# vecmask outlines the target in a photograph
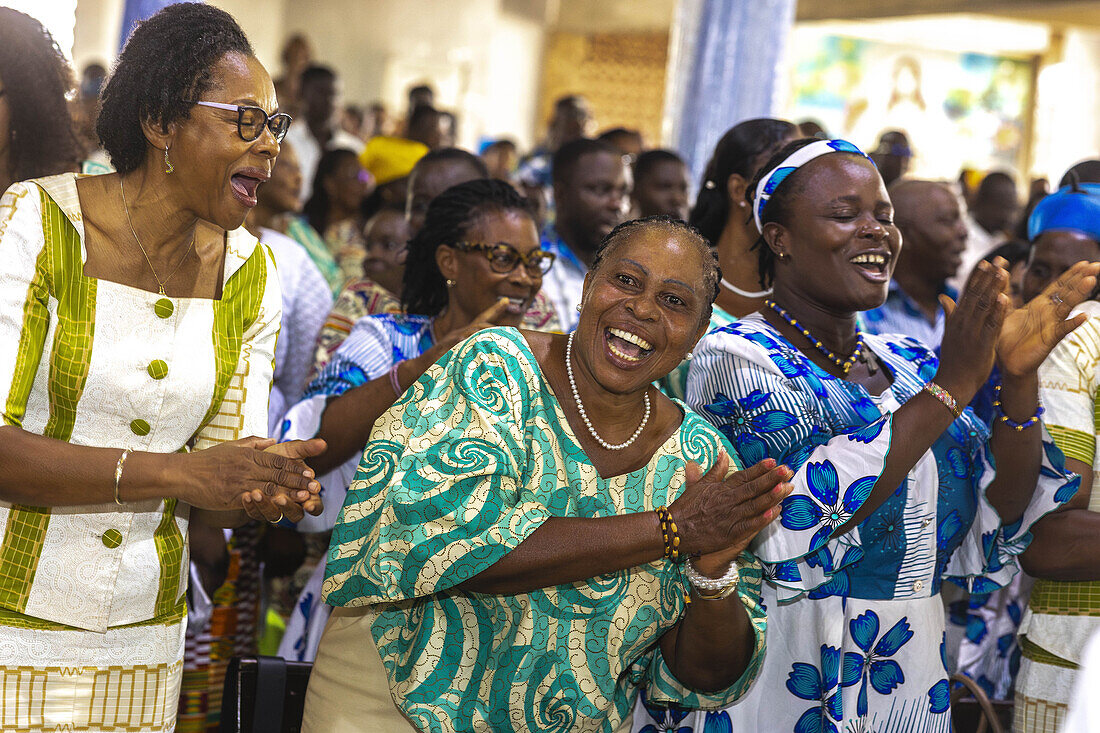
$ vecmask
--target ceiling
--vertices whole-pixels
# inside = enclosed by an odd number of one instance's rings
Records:
[[[950,13],[986,14],[1001,17],[1045,22],[1055,26],[1091,26],[1100,28],[1100,0],[835,0],[799,0],[797,8],[797,21],[864,19]]]

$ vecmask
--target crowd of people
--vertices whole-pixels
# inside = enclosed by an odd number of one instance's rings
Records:
[[[274,81],[231,15],[203,3],[175,3],[137,25],[111,70],[90,65],[79,82],[46,29],[25,14],[0,7],[0,660],[5,679],[0,729],[217,731],[228,660],[259,653],[312,664],[303,731],[951,731],[952,673],[967,675],[988,698],[1012,701],[1016,732],[1091,731],[1100,721],[1087,685],[1099,672],[1096,536],[1100,383],[1100,160],[1074,165],[1054,189],[1036,180],[1022,202],[1011,171],[964,172],[952,183],[911,177],[906,133],[888,130],[867,153],[807,120],[746,119],[722,134],[696,188],[681,157],[622,127],[599,131],[583,95],[557,99],[542,142],[525,155],[507,138],[470,152],[455,146],[457,117],[438,106],[430,84],[411,87],[402,120],[381,105],[344,107],[338,71],[315,62],[308,38],[290,38]]]

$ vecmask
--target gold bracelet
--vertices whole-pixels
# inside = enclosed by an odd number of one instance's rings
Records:
[[[132,452],[128,449],[124,449],[117,462],[114,475],[114,501],[120,506],[124,505],[119,496],[119,486],[122,475],[125,462],[128,456]]]

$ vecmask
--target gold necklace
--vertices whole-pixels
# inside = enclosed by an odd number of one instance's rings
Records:
[[[137,235],[128,210],[128,205],[126,200],[122,175],[119,176],[121,194],[124,205],[124,210],[130,230],[152,273],[158,284],[158,291],[160,296],[166,296],[165,285],[180,268],[194,247],[195,239],[193,234],[192,239],[187,251],[173,270],[164,280],[160,279]]]

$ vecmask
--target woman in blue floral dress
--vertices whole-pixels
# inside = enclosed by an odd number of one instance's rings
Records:
[[[1018,570],[1015,558],[1029,543],[1031,525],[1073,495],[1079,479],[1065,473],[1062,458],[1039,419],[1036,370],[1054,344],[1083,319],[1064,320],[1095,285],[1096,265],[1077,266],[1025,309],[1009,311],[1005,270],[983,263],[948,318],[941,358],[913,339],[859,333],[854,314],[882,304],[901,243],[887,192],[874,165],[850,142],[802,140],[788,145],[761,170],[753,184],[755,218],[762,233],[760,270],[774,285],[774,298],[760,311],[703,338],[689,373],[687,401],[729,438],[746,465],[770,456],[795,470],[793,493],[784,501],[780,519],[757,536],[751,547],[765,564],[764,602],[769,614],[769,647],[761,674],[750,694],[722,712],[696,713],[638,706],[634,730],[834,732],[950,731],[949,693],[943,656],[944,613],[938,594],[944,578],[979,592],[1008,583]],[[964,407],[989,375],[995,356],[1003,378],[998,415],[991,430]]]

